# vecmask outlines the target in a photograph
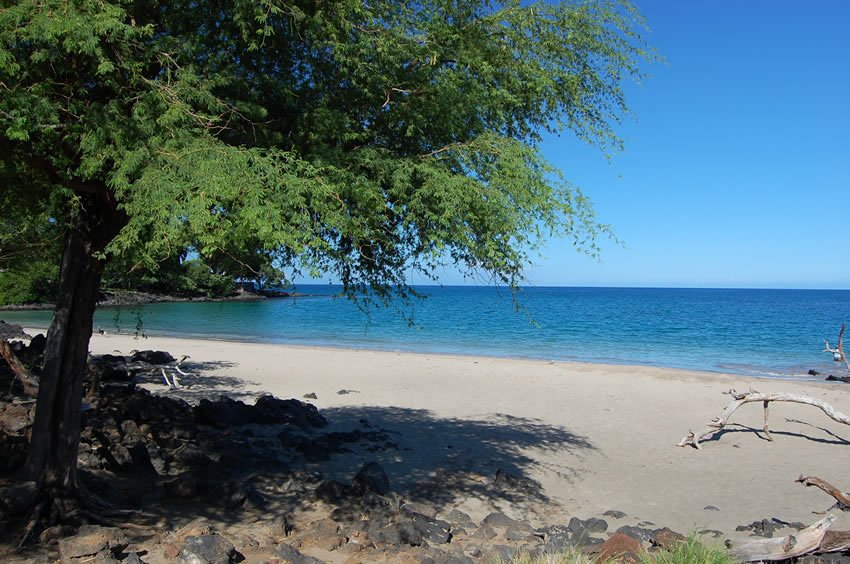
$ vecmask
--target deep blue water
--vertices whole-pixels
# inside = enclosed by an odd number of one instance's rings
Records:
[[[331,286],[298,286],[297,291],[314,295],[306,297],[249,302],[180,303],[148,305],[138,309],[99,309],[95,323],[108,331],[134,332],[139,315],[146,334],[201,337],[309,345],[566,360],[662,366],[763,376],[805,378],[809,369],[838,374],[842,372],[822,350],[824,337],[834,344],[841,322],[850,322],[850,290],[653,289],[649,288],[527,288],[518,295],[522,310],[517,312],[509,291],[492,287],[420,287],[428,297],[411,305],[369,310],[369,316],[347,299],[333,297],[339,288]],[[24,324],[46,327],[50,312],[0,312],[0,318]]]

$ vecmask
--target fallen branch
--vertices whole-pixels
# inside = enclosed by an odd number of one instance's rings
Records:
[[[802,475],[795,481],[803,484],[805,486],[815,486],[834,498],[837,502],[838,507],[843,510],[847,510],[850,509],[850,496],[841,491],[833,485],[818,477]]]
[[[846,324],[842,324],[839,334],[837,348],[831,348],[828,341],[824,339],[825,347],[824,352],[830,352],[833,356],[833,360],[838,363],[843,362],[849,373],[850,371],[850,363],[844,351],[843,344],[843,338],[846,327]]]
[[[676,445],[682,447],[690,445],[700,450],[700,441],[706,440],[722,430],[727,424],[730,417],[738,408],[747,403],[762,402],[764,407],[764,431],[768,440],[772,440],[769,430],[768,421],[768,408],[769,402],[780,401],[810,405],[819,408],[829,417],[835,421],[850,426],[850,418],[822,400],[799,394],[787,393],[780,393],[766,394],[753,391],[745,393],[737,393],[731,389],[728,393],[735,399],[723,409],[718,417],[714,418],[703,430],[697,433],[690,432]]]
[[[843,552],[850,549],[850,531],[833,531],[827,530],[819,547],[819,552],[825,553],[832,552]]]
[[[183,355],[180,359],[164,365],[156,365],[142,361],[138,361],[124,365],[129,378],[134,372],[147,373],[152,376],[156,374],[157,368],[170,392],[182,388],[176,374],[171,374],[171,378],[166,370],[173,370],[184,376],[190,376],[190,374],[185,372],[181,369],[181,364],[191,357],[188,355]]]
[[[783,560],[798,557],[815,551],[819,549],[829,528],[836,519],[833,515],[827,515],[822,519],[795,534],[777,538],[749,541],[732,548],[731,553],[737,559],[747,562]]]
[[[33,397],[37,396],[39,384],[37,380],[20,361],[6,340],[0,339],[0,355],[6,362],[16,377],[21,383],[26,394]]]

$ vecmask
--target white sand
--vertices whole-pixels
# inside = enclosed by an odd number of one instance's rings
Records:
[[[193,376],[181,380],[191,388],[173,394],[192,400],[224,394],[249,401],[263,392],[284,398],[318,394],[313,402],[332,423],[330,430],[363,429],[360,418],[389,431],[400,449],[354,453],[320,469],[348,480],[362,460],[377,459],[387,470],[394,488],[414,498],[421,493],[448,509],[456,505],[480,518],[493,508],[537,522],[563,522],[571,516],[591,517],[616,508],[629,517],[609,520],[613,528],[646,520],[684,532],[707,528],[733,533],[735,526],[770,517],[809,523],[833,504],[831,497],[793,482],[802,473],[818,476],[850,490],[850,429],[831,420],[814,407],[782,403],[771,405],[772,444],[761,437],[762,411],[759,405],[745,405],[731,420],[737,425],[699,451],[674,446],[691,429],[701,429],[731,398],[721,393],[731,388],[769,392],[798,392],[831,402],[838,410],[850,414],[850,385],[750,379],[736,376],[656,368],[365,351],[151,337],[141,340],[113,334],[93,337],[91,349],[96,354],[155,348],[192,356],[186,366]],[[543,504],[493,497],[492,480],[498,468],[539,481],[548,500]],[[850,516],[840,515],[836,528],[850,528]],[[166,393],[164,383],[152,380],[149,388]],[[339,389],[358,391],[340,396]]]

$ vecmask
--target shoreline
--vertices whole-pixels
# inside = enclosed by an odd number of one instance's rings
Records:
[[[419,350],[399,348],[386,348],[370,347],[365,345],[349,346],[324,343],[297,343],[289,341],[266,340],[247,337],[243,338],[233,335],[219,336],[200,334],[174,334],[155,331],[141,335],[127,332],[114,332],[106,331],[105,335],[131,339],[141,342],[147,339],[169,339],[195,341],[209,341],[236,344],[259,345],[312,349],[318,348],[338,351],[367,352],[484,359],[528,361],[533,362],[583,365],[607,367],[678,371],[697,374],[752,379],[758,381],[798,382],[803,383],[822,383],[830,385],[841,385],[841,382],[827,380],[825,374],[820,372],[816,375],[794,374],[783,375],[776,373],[761,375],[741,371],[704,369],[665,365],[658,363],[641,363],[634,361],[599,361],[575,359],[566,359],[519,355],[452,352],[436,350]],[[31,323],[26,324],[12,321],[23,326],[25,331],[47,332],[48,326],[39,327]],[[95,328],[92,337],[99,336]]]
[[[830,383],[758,379],[726,374],[651,367],[363,350],[151,336],[143,340],[120,334],[93,335],[91,348],[94,354],[126,354],[132,349],[157,349],[192,357],[182,366],[190,375],[179,380],[190,387],[169,393],[159,377],[152,377],[142,386],[192,403],[224,394],[251,404],[262,393],[314,403],[331,422],[330,430],[348,431],[362,420],[392,432],[400,452],[374,455],[389,474],[392,483],[408,494],[457,482],[486,483],[500,469],[538,483],[545,500],[510,500],[463,494],[467,489],[459,488],[452,504],[479,518],[492,510],[538,522],[566,522],[571,516],[597,517],[614,508],[630,516],[613,522],[611,527],[648,521],[682,530],[715,529],[736,537],[735,527],[774,516],[784,521],[814,522],[812,512],[828,508],[832,501],[823,495],[793,483],[802,472],[841,482],[835,470],[850,463],[850,430],[809,407],[782,403],[772,409],[773,443],[761,438],[762,411],[753,406],[741,408],[720,438],[704,443],[702,451],[674,446],[688,431],[703,428],[731,399],[721,394],[731,388],[807,394],[832,404],[839,411],[850,412],[850,393]],[[320,466],[326,475],[344,480],[372,454],[353,453],[336,457]],[[840,516],[836,528],[850,528],[850,516]]]

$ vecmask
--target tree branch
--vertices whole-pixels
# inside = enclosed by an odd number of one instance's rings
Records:
[[[850,363],[844,351],[843,344],[843,338],[846,327],[846,324],[842,324],[839,334],[838,340],[838,344],[836,348],[831,348],[828,341],[824,339],[825,347],[824,352],[828,352],[832,353],[834,362],[843,362],[850,373]]]
[[[26,394],[33,397],[37,397],[39,384],[37,380],[20,361],[15,354],[6,340],[0,338],[0,355],[6,362],[12,371],[21,383]]]
[[[795,481],[801,483],[805,486],[815,486],[836,499],[838,505],[842,510],[846,510],[850,509],[850,497],[831,484],[820,478],[812,476],[800,475],[800,477]]]
[[[738,408],[747,403],[762,402],[765,410],[764,427],[768,440],[772,440],[768,428],[768,406],[771,401],[781,401],[811,405],[820,409],[829,417],[835,421],[850,426],[850,418],[822,400],[799,394],[785,393],[766,394],[753,391],[740,394],[731,389],[728,393],[735,399],[724,408],[719,416],[715,418],[701,431],[697,433],[690,432],[676,446],[693,446],[698,449],[700,441],[708,439],[723,429],[731,416]]]

